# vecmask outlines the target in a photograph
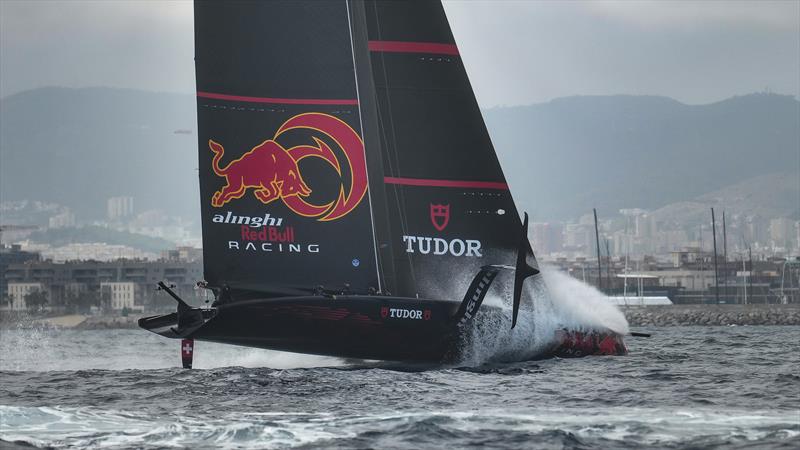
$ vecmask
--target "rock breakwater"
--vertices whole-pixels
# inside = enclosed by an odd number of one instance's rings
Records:
[[[681,305],[638,307],[626,307],[622,308],[628,321],[631,326],[715,326],[738,325],[800,325],[800,305],[756,304],[758,305]]]

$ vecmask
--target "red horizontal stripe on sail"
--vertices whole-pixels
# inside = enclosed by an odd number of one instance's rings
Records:
[[[285,98],[273,98],[263,97],[241,96],[207,92],[197,91],[197,97],[222,100],[256,103],[287,104],[318,105],[358,105],[358,99],[307,99]]]
[[[401,178],[399,177],[384,177],[385,184],[393,184],[413,186],[426,186],[441,187],[464,188],[492,189],[499,190],[509,190],[507,183],[496,182],[478,181],[441,180],[433,179]]]
[[[368,47],[370,51],[383,52],[412,53],[440,54],[449,55],[459,55],[458,47],[454,44],[419,42],[391,41],[368,41]]]

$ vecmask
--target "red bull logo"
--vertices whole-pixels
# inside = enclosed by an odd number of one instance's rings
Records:
[[[212,196],[211,202],[213,207],[221,207],[231,201],[244,197],[249,189],[257,199],[266,205],[280,199],[293,212],[306,217],[313,217],[320,221],[336,220],[350,213],[363,199],[368,188],[364,144],[359,135],[348,124],[333,116],[322,113],[303,113],[290,118],[277,130],[274,136],[253,148],[223,168],[220,163],[225,151],[223,145],[209,139],[209,147],[213,153],[212,167],[215,174],[226,179],[226,184]],[[308,157],[315,157],[327,162],[341,178],[343,166],[350,172],[350,186],[342,186],[336,198],[324,204],[313,204],[306,200],[313,190],[302,175],[299,162]],[[285,132],[299,129],[319,134],[311,136],[316,145],[299,145],[286,149],[276,141]],[[343,159],[338,158],[331,148],[322,140],[323,136],[332,139],[344,155]]]

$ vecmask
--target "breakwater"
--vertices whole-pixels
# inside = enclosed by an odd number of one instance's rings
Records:
[[[800,325],[800,305],[757,304],[753,305],[682,305],[635,307],[622,307],[630,326],[715,326],[738,325]]]

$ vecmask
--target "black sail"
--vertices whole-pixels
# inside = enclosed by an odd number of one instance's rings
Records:
[[[371,182],[375,192],[379,182],[383,181],[385,205],[375,205],[376,222],[389,228],[378,227],[378,251],[384,268],[391,268],[393,274],[386,276],[388,289],[399,295],[451,299],[460,298],[475,273],[485,264],[514,264],[521,222],[479,109],[440,1],[377,1],[353,2],[351,14],[356,37],[360,27],[365,27],[366,45],[356,45],[356,59],[370,64],[358,64],[362,102],[362,115],[366,124],[375,124],[377,142],[367,140],[367,154],[372,158],[378,152],[384,177],[380,180],[373,174]],[[368,75],[370,83],[362,81]]]
[[[195,46],[197,90],[199,161],[205,277],[210,286],[264,292],[270,295],[289,295],[307,292],[320,285],[328,289],[339,289],[348,284],[354,293],[381,288],[375,246],[366,161],[360,116],[348,3],[344,0],[332,1],[240,1],[195,1]]]
[[[350,358],[454,363],[461,360],[474,327],[501,321],[508,311],[496,304],[498,298],[512,297],[511,329],[517,322],[522,291],[532,295],[539,284],[522,283],[537,272],[527,236],[528,217],[521,223],[439,1],[310,0],[280,1],[195,1],[195,14],[199,158],[205,276],[217,299],[211,307],[193,308],[162,282],[158,285],[178,302],[177,312],[141,318],[138,325],[162,336],[182,339],[185,345],[197,340]],[[602,354],[625,352],[619,336],[594,336]],[[569,335],[556,352],[570,356]]]

